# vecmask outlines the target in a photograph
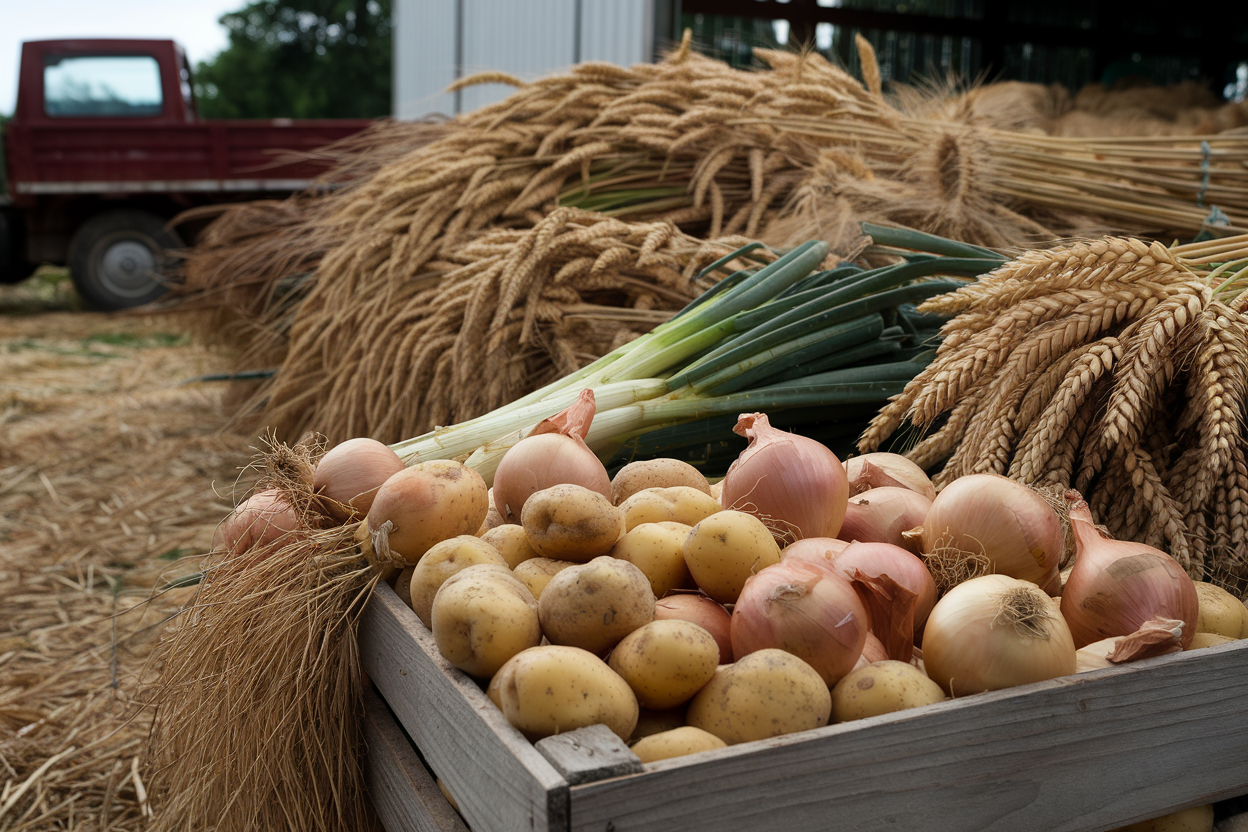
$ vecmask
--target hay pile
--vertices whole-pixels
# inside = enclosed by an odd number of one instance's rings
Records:
[[[176,335],[176,321],[79,314],[0,319],[0,557],[0,827],[9,830],[88,829],[136,830],[147,828],[149,773],[141,759],[149,718],[136,704],[139,678],[164,621],[186,601],[193,589],[172,589],[147,604],[151,591],[194,572],[218,522],[231,507],[230,490],[250,455],[248,438],[218,432],[226,417],[220,390],[176,385],[178,380],[223,369],[224,361]],[[0,294],[0,308],[10,308],[6,298],[21,287],[7,287]]]
[[[900,110],[915,117],[966,123],[999,129],[1074,138],[1214,135],[1248,126],[1248,102],[1220,102],[1206,85],[1188,81],[1166,86],[1147,84],[1135,79],[1124,79],[1110,87],[1093,82],[1072,95],[1063,85],[1008,81],[961,89],[956,81],[895,89],[889,100]]]
[[[241,370],[281,365],[251,398],[247,412],[291,440],[311,426],[335,441],[357,434],[392,441],[478,415],[501,398],[453,391],[449,403],[420,386],[434,379],[466,377],[415,364],[437,354],[433,344],[462,346],[487,337],[454,309],[434,316],[416,306],[433,301],[436,285],[464,267],[465,250],[484,234],[531,229],[558,208],[577,208],[636,223],[667,223],[703,239],[742,234],[781,246],[818,236],[842,252],[852,249],[860,221],[901,224],[998,248],[1115,230],[1137,233],[1195,235],[1209,212],[1199,201],[1224,203],[1234,222],[1248,227],[1248,204],[1238,202],[1248,138],[1216,147],[1208,185],[1203,183],[1199,143],[1168,146],[1094,144],[1000,131],[975,122],[974,108],[939,117],[916,117],[894,107],[880,95],[869,45],[862,43],[868,87],[817,55],[760,50],[766,71],[741,71],[691,53],[687,41],[666,61],[627,68],[593,62],[529,84],[493,72],[461,83],[504,82],[518,87],[512,97],[448,123],[438,139],[401,153],[391,145],[372,176],[336,193],[238,210],[189,258],[183,308],[230,308],[241,325],[228,338],[244,346]],[[601,349],[553,326],[544,342],[532,329],[504,346],[527,356],[519,362],[474,355],[513,374],[502,382],[481,364],[466,373],[517,394],[535,389],[554,372],[601,355]],[[548,320],[586,301],[580,287],[547,288],[527,304],[543,303]],[[636,287],[609,302],[632,310],[651,292]],[[649,280],[650,276],[608,265],[609,275]],[[238,285],[251,285],[244,305],[230,295]],[[241,231],[257,225],[278,228],[273,235]],[[1154,155],[1167,159],[1163,168],[1150,167]],[[671,311],[678,299],[652,307]]]

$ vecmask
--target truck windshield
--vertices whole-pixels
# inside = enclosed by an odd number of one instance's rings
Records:
[[[156,60],[149,56],[102,56],[62,57],[50,56],[45,60],[44,75],[45,113],[50,116],[72,117],[95,116],[120,117],[148,117],[160,115],[163,107],[159,67]]]

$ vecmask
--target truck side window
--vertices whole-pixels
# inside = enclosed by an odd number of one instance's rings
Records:
[[[77,117],[105,116],[110,117],[149,117],[161,115],[163,107],[159,67],[155,58],[148,56],[114,56],[50,57],[45,58],[44,77],[45,113],[50,116]]]

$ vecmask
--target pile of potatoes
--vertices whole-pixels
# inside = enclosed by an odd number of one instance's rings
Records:
[[[611,497],[577,485],[557,485],[535,493],[523,504],[519,524],[504,524],[480,478],[464,477],[475,493],[462,498],[484,518],[474,534],[460,534],[434,543],[391,581],[398,594],[430,630],[441,654],[455,667],[487,683],[487,694],[511,723],[532,740],[596,723],[607,725],[646,762],[822,726],[832,718],[853,718],[942,699],[942,692],[914,666],[891,661],[833,691],[807,662],[780,649],[764,649],[733,659],[729,630],[731,606],[752,574],[781,560],[781,549],[764,523],[749,513],[722,509],[713,488],[698,470],[681,461],[660,459],[626,465],[611,482]],[[899,677],[871,694],[877,671]]]
[[[912,661],[890,661],[882,640],[869,633],[855,667],[824,676],[795,652],[810,655],[806,644],[769,643],[744,655],[734,655],[733,631],[748,618],[748,597],[731,612],[749,579],[786,559],[832,565],[841,554],[871,523],[854,527],[849,514],[839,540],[801,539],[782,551],[774,533],[755,515],[722,507],[718,490],[688,463],[663,459],[630,464],[594,489],[565,483],[530,493],[517,512],[509,503],[506,523],[480,474],[456,461],[438,459],[406,466],[390,448],[372,440],[355,438],[332,449],[319,462],[312,485],[325,524],[361,521],[355,531],[362,549],[409,565],[390,576],[391,585],[427,628],[448,662],[485,683],[489,696],[511,723],[533,740],[600,722],[630,743],[638,757],[647,762],[938,702],[946,692],[926,675],[918,648]],[[301,533],[300,519],[277,491],[255,494],[223,523],[215,548],[238,555],[279,547],[284,539]],[[857,510],[877,510],[876,527],[891,505],[911,510],[896,491],[929,497],[930,481],[905,458],[879,454],[850,460],[845,466]],[[1248,607],[1221,588],[1198,582],[1199,617],[1190,650],[1248,637]],[[1109,663],[1089,646],[1080,659],[1089,669]],[[935,602],[934,596],[913,620],[917,629]],[[737,639],[740,653],[751,640]]]

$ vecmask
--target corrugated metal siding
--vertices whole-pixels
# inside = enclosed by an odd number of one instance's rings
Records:
[[[399,118],[415,118],[434,111],[450,114],[472,110],[507,97],[513,88],[501,84],[466,88],[457,98],[442,91],[457,78],[488,70],[504,71],[529,81],[581,61],[596,60],[628,65],[649,60],[654,36],[654,0],[432,0],[395,0],[394,111]],[[457,18],[462,14],[463,32],[457,32]],[[456,66],[457,50],[462,47],[461,66]]]
[[[576,0],[461,0],[464,4],[463,59],[462,75],[466,76],[485,70],[501,70],[529,80],[574,63]],[[512,92],[512,88],[502,85],[488,85],[466,88],[462,94],[461,111],[469,111],[504,98]]]
[[[649,61],[653,40],[653,0],[582,0],[581,60],[605,61],[625,65]]]
[[[454,114],[454,96],[443,92],[456,78],[456,51],[457,47],[456,14],[457,0],[395,0],[393,8],[395,16],[393,52],[393,111],[397,118],[417,118],[430,113]]]

